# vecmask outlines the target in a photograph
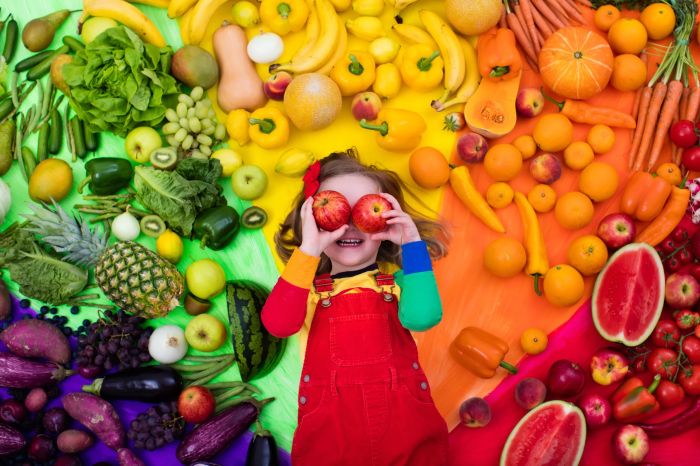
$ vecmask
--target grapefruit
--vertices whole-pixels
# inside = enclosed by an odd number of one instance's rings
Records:
[[[594,286],[592,301],[592,315],[595,326],[602,337],[609,341],[619,342],[627,346],[637,346],[649,337],[660,317],[664,305],[665,288],[664,269],[657,252],[650,246],[645,243],[632,243],[618,250],[610,259],[598,276]]]
[[[531,410],[519,421],[510,434],[503,449],[500,460],[500,466],[537,466],[545,464],[555,464],[559,466],[571,466],[578,465],[584,449],[586,437],[586,427],[584,415],[580,409],[571,403],[557,400],[553,400],[542,404]]]
[[[499,22],[503,5],[500,0],[446,0],[445,3],[446,16],[451,25],[458,31],[465,35],[479,35],[488,30]]]
[[[317,130],[330,125],[339,115],[342,105],[342,97],[338,85],[328,76],[318,73],[307,73],[295,77],[285,90],[284,97],[284,107],[287,115],[294,125],[301,130]]]

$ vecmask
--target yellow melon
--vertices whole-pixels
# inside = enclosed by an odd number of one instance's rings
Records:
[[[498,24],[504,4],[499,0],[445,0],[446,16],[451,25],[460,32],[465,35],[478,35],[483,33]]]
[[[338,85],[328,76],[318,73],[309,73],[296,76],[284,91],[284,106],[286,114],[295,126],[301,130],[318,130],[331,124],[339,115],[342,105],[342,97]]]

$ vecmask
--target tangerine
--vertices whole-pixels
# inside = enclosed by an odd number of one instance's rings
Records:
[[[429,146],[425,146],[416,149],[412,152],[409,158],[409,172],[416,184],[425,189],[434,189],[443,185],[449,180],[450,172],[449,165],[444,155],[438,149]]]
[[[527,257],[526,251],[521,242],[513,238],[504,236],[496,239],[487,245],[484,251],[484,256],[483,260],[485,268],[494,275],[503,278],[513,277],[522,271],[526,263]]]
[[[608,257],[608,253],[606,245],[598,236],[592,235],[585,235],[578,238],[571,243],[568,250],[567,257],[569,264],[579,271],[583,276],[589,276],[597,274],[606,264]]]
[[[615,21],[619,19],[621,14],[620,10],[616,7],[612,5],[603,5],[596,10],[594,16],[594,23],[596,27],[602,31],[607,32]]]
[[[648,37],[646,27],[638,20],[630,18],[620,18],[612,24],[608,32],[608,41],[613,51],[618,54],[632,54],[637,55],[643,50],[646,45]]]
[[[615,193],[618,187],[619,179],[616,169],[608,163],[596,161],[588,165],[581,173],[579,180],[579,187],[580,191],[587,195],[595,202],[602,202],[612,197]]]
[[[537,150],[537,146],[532,136],[528,135],[521,135],[515,139],[512,143],[521,153],[524,160],[528,159],[534,156]]]
[[[521,334],[520,343],[523,350],[526,354],[534,355],[542,353],[546,349],[548,342],[548,337],[546,333],[540,329],[536,328],[528,328]]]
[[[590,198],[581,192],[575,191],[566,193],[557,200],[554,212],[555,218],[560,225],[566,229],[575,230],[579,229],[589,224],[594,214],[594,207]]]
[[[587,141],[595,154],[601,154],[609,152],[614,146],[616,139],[614,131],[608,126],[600,124],[596,124],[590,129],[587,137]]]
[[[659,2],[648,5],[642,12],[640,16],[640,21],[645,27],[649,37],[653,40],[660,40],[669,36],[674,31],[676,20],[676,16],[672,7],[668,4]]]
[[[530,191],[527,197],[535,212],[544,213],[551,211],[555,204],[557,197],[556,193],[552,187],[546,184],[536,184]]]
[[[484,159],[484,167],[488,175],[496,181],[508,181],[516,177],[522,166],[522,154],[516,147],[511,144],[501,144],[493,145],[487,152]]]
[[[633,91],[638,89],[644,85],[647,79],[647,64],[640,58],[636,55],[630,54],[620,54],[614,58],[613,67],[610,83],[614,88],[620,91]]]
[[[567,167],[573,170],[581,170],[590,164],[594,159],[594,153],[592,147],[587,142],[581,141],[573,141],[564,151],[564,161]]]
[[[682,180],[682,176],[680,168],[676,164],[668,162],[661,165],[657,168],[656,172],[659,177],[664,179],[673,186],[679,186]]]
[[[563,150],[571,143],[573,135],[573,126],[570,120],[564,115],[557,113],[552,114],[547,114],[540,117],[535,125],[533,132],[533,138],[539,148],[547,152],[558,152]]]
[[[504,208],[511,204],[514,196],[514,192],[510,185],[504,182],[495,182],[488,187],[486,194],[486,198],[487,202],[491,207],[501,209],[499,208]]]
[[[543,284],[544,295],[548,302],[556,306],[563,307],[570,306],[576,303],[583,296],[584,290],[584,282],[583,278],[579,272],[571,266],[566,264],[561,264],[550,268],[544,277]]]

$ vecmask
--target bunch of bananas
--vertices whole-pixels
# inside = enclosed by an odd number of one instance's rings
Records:
[[[170,0],[168,7],[168,17],[173,18],[183,17],[180,25],[181,35],[184,43],[196,45],[200,44],[204,37],[209,22],[218,8],[225,4],[228,0]]]
[[[142,40],[160,47],[166,47],[166,42],[159,30],[151,20],[140,10],[130,3],[123,0],[83,0],[83,12],[79,20],[79,26],[90,16],[111,18],[128,27],[140,36]],[[134,3],[139,3],[162,7],[167,4],[167,0],[134,0]]]

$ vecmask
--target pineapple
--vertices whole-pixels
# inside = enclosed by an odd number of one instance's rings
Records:
[[[137,243],[129,241],[116,243],[111,246],[107,245],[107,235],[92,231],[86,222],[79,217],[71,217],[61,206],[54,202],[55,211],[37,204],[29,205],[33,213],[24,216],[30,222],[27,228],[64,257],[66,261],[88,268],[94,268],[95,281],[108,298],[126,311],[147,318],[162,317],[177,306],[184,289],[183,278],[175,266],[148,249]]]

